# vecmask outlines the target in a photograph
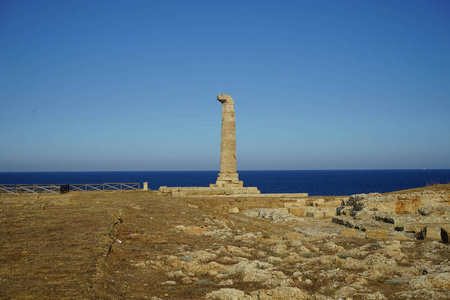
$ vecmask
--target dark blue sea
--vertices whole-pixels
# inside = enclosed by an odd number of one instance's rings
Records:
[[[244,186],[257,186],[262,193],[307,193],[312,196],[350,195],[352,194],[377,192],[382,193],[412,188],[423,187],[429,184],[442,183],[450,183],[450,170],[430,170],[327,170],[257,171],[239,171],[239,178],[244,181]],[[0,172],[0,184],[54,184],[89,183],[127,183],[136,182],[141,183],[148,182],[151,189],[155,190],[162,186],[208,186],[216,181],[218,171],[127,171],[125,172]]]

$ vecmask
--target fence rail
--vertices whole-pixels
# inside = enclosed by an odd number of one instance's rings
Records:
[[[104,191],[127,190],[140,190],[140,183],[105,183],[103,184],[0,184],[0,193],[15,194],[32,193],[30,194],[53,193],[66,193],[70,191]]]
[[[107,190],[111,191],[118,190],[139,190],[140,188],[140,184],[138,183],[106,183],[102,184],[70,184],[70,190],[79,191],[96,191],[94,190],[102,191]]]

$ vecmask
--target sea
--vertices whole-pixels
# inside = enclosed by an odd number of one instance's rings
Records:
[[[427,186],[439,183],[444,184],[450,183],[450,169],[421,169],[415,170],[409,169],[407,170],[297,170],[239,171],[239,179],[243,181],[245,186],[256,186],[263,193],[307,193],[311,196],[337,196],[376,192],[383,193]],[[116,183],[139,183],[148,182],[150,189],[156,190],[161,186],[177,187],[190,186],[208,186],[216,181],[218,171],[122,171],[112,172],[0,172],[0,184],[63,184]]]

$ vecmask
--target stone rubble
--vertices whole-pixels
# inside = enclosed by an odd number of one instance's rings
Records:
[[[332,222],[364,231],[367,239],[387,239],[389,235],[400,240],[427,239],[441,241],[448,243],[448,234],[450,230],[450,196],[446,193],[430,191],[424,190],[425,191],[406,194],[398,194],[382,195],[377,193],[353,195],[342,201],[341,205],[336,208],[336,214]]]
[[[178,225],[173,229],[183,234],[213,237],[218,241],[206,249],[186,249],[182,247],[177,255],[160,255],[152,259],[133,263],[137,267],[163,270],[169,279],[161,284],[169,286],[190,285],[207,285],[216,287],[206,294],[206,299],[441,299],[449,299],[450,283],[450,246],[438,230],[430,236],[431,228],[437,227],[447,230],[449,222],[448,206],[448,195],[427,192],[407,195],[354,195],[347,198],[335,209],[337,216],[320,217],[298,216],[289,212],[290,208],[325,207],[326,203],[317,200],[313,206],[305,200],[286,208],[262,208],[243,211],[227,211],[237,221],[252,224],[251,220],[284,226],[292,230],[268,236],[259,231],[253,232],[236,226],[230,221],[207,217],[197,226]],[[251,290],[242,290],[242,285],[251,286]],[[399,231],[398,226],[403,226],[404,230]],[[405,199],[413,199],[411,204]],[[416,232],[408,232],[414,227]]]

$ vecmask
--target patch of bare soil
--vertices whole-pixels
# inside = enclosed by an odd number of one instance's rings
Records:
[[[425,295],[430,299],[444,299],[450,286],[449,246],[435,241],[395,240],[369,240],[358,234],[351,236],[340,235],[347,228],[331,222],[331,218],[318,219],[297,217],[281,211],[285,200],[278,198],[253,198],[229,197],[181,198],[157,195],[154,191],[131,191],[127,192],[73,192],[62,195],[0,195],[0,298],[5,299],[253,299],[419,299]],[[330,197],[327,201],[334,201],[337,197]],[[446,184],[440,190],[448,191]]]

